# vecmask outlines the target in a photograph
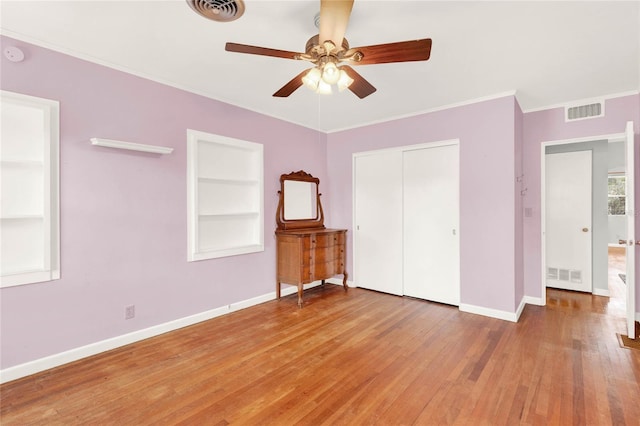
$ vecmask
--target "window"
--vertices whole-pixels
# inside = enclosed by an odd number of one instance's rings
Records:
[[[608,176],[608,215],[612,216],[617,215],[625,215],[626,205],[626,180],[625,176]]]
[[[263,220],[263,148],[261,144],[190,130],[187,130],[188,144],[187,163],[188,207],[188,260],[193,261],[263,251],[264,249]]]
[[[47,281],[60,278],[59,244],[59,175],[58,169],[59,119],[59,102],[4,91],[0,91],[1,107],[0,168],[1,181],[0,208],[1,245],[0,264],[1,286],[5,287]]]

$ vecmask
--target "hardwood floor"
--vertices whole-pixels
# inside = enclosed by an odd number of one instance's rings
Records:
[[[608,282],[610,293],[610,301],[607,307],[607,312],[615,316],[625,317],[626,313],[626,286],[620,277],[620,274],[626,274],[626,252],[624,247],[609,247],[608,252]]]
[[[357,288],[345,292],[341,287],[328,285],[305,292],[305,308],[298,309],[293,295],[137,343],[0,386],[2,425],[45,424],[113,424],[122,425],[165,424],[215,425],[237,424],[310,425],[380,424],[567,425],[637,425],[640,421],[640,351],[620,348],[615,333],[624,331],[624,318],[607,312],[608,298],[549,289],[547,307],[527,306],[517,324],[465,313],[451,306],[382,294]]]

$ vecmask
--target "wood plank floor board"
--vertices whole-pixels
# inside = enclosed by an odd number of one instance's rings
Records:
[[[0,422],[4,425],[43,424],[149,424],[330,425],[357,424],[404,425],[421,424],[527,425],[550,424],[639,424],[640,414],[640,356],[637,351],[621,348],[614,333],[624,331],[624,317],[616,316],[607,305],[608,298],[549,289],[547,307],[527,306],[517,324],[460,312],[454,307],[359,289],[344,291],[338,286],[323,286],[305,292],[305,307],[298,310],[293,296],[255,306],[0,386]]]

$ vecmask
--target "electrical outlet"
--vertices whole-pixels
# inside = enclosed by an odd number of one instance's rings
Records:
[[[131,319],[135,317],[135,305],[130,305],[125,307],[125,319]]]

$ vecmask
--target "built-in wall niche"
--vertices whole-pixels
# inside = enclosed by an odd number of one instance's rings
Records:
[[[0,230],[1,234],[0,263],[1,287],[5,287],[52,280],[60,277],[59,246],[59,157],[58,153],[59,137],[59,102],[0,90],[1,116],[0,159]]]
[[[193,261],[263,251],[264,247],[263,212],[263,146],[260,144],[188,129],[187,134],[188,150],[187,154],[188,218],[188,260]]]

